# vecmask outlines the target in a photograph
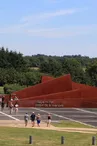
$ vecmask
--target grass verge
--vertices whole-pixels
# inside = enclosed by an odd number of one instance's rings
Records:
[[[77,132],[73,133],[63,132],[50,130],[46,131],[48,130],[42,130],[36,129],[30,128],[32,129],[26,128],[10,128],[0,127],[0,146],[29,146],[29,135],[32,135],[33,139],[33,146],[61,146],[61,136],[64,136],[65,138],[65,145],[68,146],[91,146],[92,136],[97,136],[97,135],[87,134],[75,133]]]
[[[64,127],[69,128],[67,127],[74,128],[92,128],[92,126],[85,125],[80,123],[69,121],[65,120],[67,121],[63,121],[56,123],[52,123],[53,126],[58,127]]]

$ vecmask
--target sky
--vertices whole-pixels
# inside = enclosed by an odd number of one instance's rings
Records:
[[[54,55],[60,56],[67,55],[79,55],[93,57],[97,57],[97,0],[0,0],[0,47],[4,46],[4,47],[14,51],[21,52],[24,56],[29,55],[29,56],[37,54]]]

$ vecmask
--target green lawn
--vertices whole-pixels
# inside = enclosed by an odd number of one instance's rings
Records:
[[[76,122],[68,121],[62,121],[58,123],[52,123],[52,125],[54,125],[56,127],[67,127],[65,128],[69,127],[76,128],[74,127],[79,128],[92,128],[92,126],[90,126],[82,124]]]
[[[10,128],[0,127],[0,146],[29,146],[29,135],[32,135],[33,137],[33,146],[61,146],[60,141],[61,143],[61,136],[64,136],[65,138],[65,146],[91,146],[91,142],[92,136],[94,136],[93,134],[87,134],[75,133],[77,132],[73,133],[63,132],[47,130],[42,130],[30,128]],[[95,137],[96,136],[97,136],[96,134]]]
[[[0,94],[4,94],[4,92],[3,87],[0,87]]]

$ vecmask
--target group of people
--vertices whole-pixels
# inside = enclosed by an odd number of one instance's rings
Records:
[[[11,102],[10,100],[9,105],[10,114],[12,114],[14,110],[15,114],[19,113],[18,112],[18,108],[19,106],[17,101],[14,105],[12,101]]]
[[[5,98],[6,97],[2,96],[1,101],[1,111],[4,111],[5,106],[8,107],[10,115],[11,114],[12,114],[14,110],[15,114],[17,114],[19,105],[18,103],[18,99],[15,95],[14,99],[12,98],[10,98],[10,100],[6,102],[5,99]]]
[[[40,114],[38,114],[36,115],[33,111],[32,114],[29,116],[27,112],[24,116],[25,126],[25,128],[28,124],[29,118],[31,121],[32,127],[36,126],[35,125],[35,120],[36,122],[38,127],[40,127],[41,119],[41,118]],[[15,96],[13,99],[10,95],[10,98],[6,106],[9,108],[9,111],[11,115],[14,111],[16,115],[18,112],[19,105],[18,102],[18,98]],[[5,98],[6,97],[2,96],[1,105],[1,111],[3,111],[5,106],[5,102],[6,104],[5,99]],[[52,115],[48,114],[47,119],[47,127],[50,126],[51,122],[51,116]]]
[[[40,128],[41,118],[40,114],[35,115],[35,113],[33,111],[32,114],[31,113],[30,118],[32,126],[33,128],[35,125],[35,119],[37,123],[38,128],[39,126]],[[29,117],[28,113],[27,113],[24,115],[25,127],[28,125]],[[51,122],[51,116],[52,115],[48,114],[47,119],[47,127],[50,126]]]

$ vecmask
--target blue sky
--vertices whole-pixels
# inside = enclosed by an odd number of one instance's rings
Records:
[[[10,51],[11,50],[16,50],[18,53],[19,51],[25,55],[41,54],[52,55],[57,55],[61,56],[66,55],[75,55],[80,54],[84,56],[95,57],[97,57],[97,0],[7,0],[0,0],[0,20],[1,18],[0,25],[0,46],[8,47]]]

